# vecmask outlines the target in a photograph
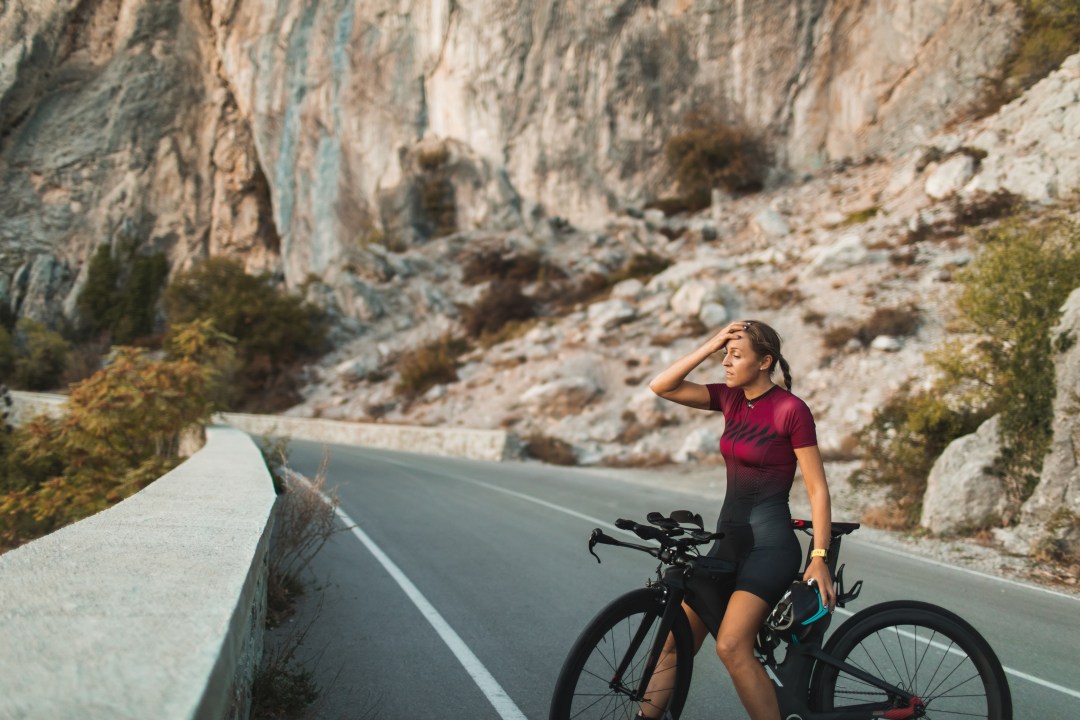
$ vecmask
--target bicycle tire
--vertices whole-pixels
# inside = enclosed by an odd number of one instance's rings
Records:
[[[926,709],[926,717],[971,717],[992,720],[1012,720],[1011,692],[1002,666],[989,644],[970,624],[954,613],[934,605],[913,601],[895,601],[872,606],[856,614],[838,628],[825,646],[825,652],[919,697]],[[819,710],[828,711],[869,703],[887,704],[890,700],[884,691],[824,663],[818,662],[811,685],[811,694]]]
[[[597,720],[634,717],[641,703],[633,695],[633,689],[638,685],[649,649],[656,634],[665,605],[663,593],[658,589],[643,588],[620,596],[599,612],[582,631],[567,656],[555,686],[549,716],[550,720]],[[677,659],[673,682],[662,689],[672,689],[668,710],[674,720],[679,717],[689,689],[694,656],[692,635],[685,613],[678,612],[670,632],[674,636]],[[616,685],[612,675],[626,653],[626,648],[643,622],[650,623],[647,635],[630,661],[621,681]]]

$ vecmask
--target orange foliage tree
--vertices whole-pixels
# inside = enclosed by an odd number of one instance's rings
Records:
[[[179,439],[184,432],[199,429],[218,408],[214,399],[221,368],[228,365],[231,353],[230,338],[216,331],[209,321],[199,321],[175,329],[167,355],[159,358],[144,348],[115,347],[105,368],[72,387],[63,418],[36,417],[13,434],[6,458],[0,458],[0,548],[10,548],[102,510],[141,489],[179,463]]]

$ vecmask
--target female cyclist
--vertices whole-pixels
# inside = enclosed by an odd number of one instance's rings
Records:
[[[790,392],[790,367],[782,355],[779,335],[770,327],[754,320],[732,322],[698,349],[672,364],[649,383],[658,396],[690,407],[723,412],[726,424],[719,444],[726,464],[727,490],[716,528],[726,536],[715,544],[708,554],[736,562],[737,569],[731,582],[692,581],[684,607],[693,632],[696,652],[708,632],[716,637],[716,651],[728,671],[751,720],[776,720],[781,716],[772,684],[753,652],[754,639],[768,612],[779,600],[799,569],[802,551],[790,523],[788,499],[797,466],[801,471],[810,497],[815,547],[803,580],[814,580],[831,612],[835,604],[835,592],[826,561],[831,525],[830,495],[817,442],[813,417],[805,403]],[[715,353],[723,353],[724,383],[703,385],[685,380],[688,374]],[[786,390],[773,383],[772,376],[777,364],[782,368]],[[640,709],[639,717],[656,717],[657,704]],[[665,660],[661,660],[654,679],[660,676]]]

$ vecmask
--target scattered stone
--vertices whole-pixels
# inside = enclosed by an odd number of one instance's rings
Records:
[[[879,335],[873,339],[870,345],[872,349],[885,352],[897,352],[903,348],[904,344],[902,339],[897,337],[884,335]]]
[[[758,232],[767,237],[772,238],[779,238],[787,236],[790,232],[790,228],[788,224],[780,214],[771,208],[763,208],[754,215],[753,222]]]
[[[716,328],[717,330],[731,320],[731,315],[726,306],[722,304],[714,302],[706,302],[702,306],[698,316],[701,321],[706,327],[711,329]]]
[[[579,414],[585,410],[589,402],[601,393],[601,389],[592,381],[583,377],[566,377],[529,388],[521,397],[521,402],[529,406],[543,416],[555,418]]]
[[[632,320],[637,316],[637,312],[633,305],[622,299],[614,299],[590,305],[588,309],[588,320],[593,329],[607,331]]]

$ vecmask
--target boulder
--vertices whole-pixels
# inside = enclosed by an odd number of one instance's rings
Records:
[[[952,195],[961,190],[972,178],[976,174],[977,164],[975,158],[965,153],[958,153],[949,158],[936,167],[930,174],[926,181],[925,190],[927,195],[936,200],[943,199]]]
[[[718,329],[731,319],[731,314],[725,305],[715,302],[705,302],[697,316],[705,326],[710,329]]]
[[[779,238],[787,236],[790,232],[790,228],[788,224],[780,214],[772,208],[766,207],[756,213],[753,219],[754,226],[759,233],[769,238]]]
[[[624,323],[632,320],[637,316],[637,312],[633,305],[622,299],[614,299],[590,305],[588,309],[588,320],[593,329],[605,331],[610,330]]]
[[[522,394],[521,402],[543,416],[556,418],[579,414],[585,410],[590,400],[602,393],[601,389],[590,379],[583,377],[566,377],[532,387]]]
[[[648,428],[654,428],[667,423],[670,413],[672,404],[656,395],[646,386],[634,394],[627,403],[627,408],[641,424]]]
[[[714,283],[709,283],[702,281],[691,281],[682,285],[672,296],[670,306],[673,311],[684,318],[691,318],[699,315],[706,304],[722,299],[723,293],[721,287]]]
[[[872,251],[867,248],[862,238],[857,233],[849,233],[843,235],[834,242],[818,248],[809,265],[810,272],[822,275],[873,262],[880,262],[886,259],[886,253],[879,251]]]
[[[975,433],[954,440],[936,461],[928,477],[920,525],[938,534],[962,531],[998,520],[1007,508],[1007,498],[1001,480],[988,471],[1000,451],[999,416],[995,416],[982,424]]]

